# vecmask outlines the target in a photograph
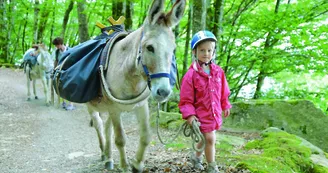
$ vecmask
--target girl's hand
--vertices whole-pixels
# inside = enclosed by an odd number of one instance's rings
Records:
[[[192,115],[187,118],[187,123],[190,125],[192,125],[192,123],[195,119],[196,120],[198,121],[197,117],[194,115]]]
[[[223,110],[224,114],[224,116],[225,118],[229,116],[230,114],[230,109],[226,109],[228,110]]]

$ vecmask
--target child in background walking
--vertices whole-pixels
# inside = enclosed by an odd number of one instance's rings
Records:
[[[222,122],[222,112],[226,118],[230,115],[230,108],[232,107],[228,99],[230,92],[224,72],[219,66],[214,63],[216,44],[217,39],[212,32],[206,30],[200,31],[195,34],[192,39],[191,45],[193,60],[192,64],[183,78],[181,87],[179,107],[183,117],[190,125],[195,120],[200,122],[200,130],[203,134],[205,138],[205,157],[208,164],[207,171],[209,173],[218,173],[219,171],[215,159],[215,151],[216,135],[215,131],[220,129]],[[202,152],[192,153],[191,160],[195,168],[200,170],[204,170],[202,163]],[[196,145],[200,148],[203,144],[201,142]]]

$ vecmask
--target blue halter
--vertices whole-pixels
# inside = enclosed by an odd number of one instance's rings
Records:
[[[142,53],[141,44],[139,46],[139,50],[137,60],[138,60],[138,64],[141,63],[144,71],[147,77],[147,82],[149,89],[150,91],[151,89],[151,79],[165,77],[170,78],[170,73],[160,73],[150,74],[148,69],[147,67],[142,61],[141,57]],[[143,37],[143,31],[140,39],[140,43]]]

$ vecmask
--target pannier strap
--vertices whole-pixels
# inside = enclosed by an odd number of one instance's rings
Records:
[[[150,95],[150,91],[147,86],[141,93],[141,94],[134,98],[133,99],[125,100],[120,99],[116,98],[112,95],[106,82],[106,80],[104,76],[104,67],[101,65],[100,64],[99,71],[100,69],[101,83],[101,87],[103,91],[102,93],[105,93],[106,97],[110,100],[117,103],[125,105],[134,105],[139,103],[142,104],[141,102],[147,99]]]

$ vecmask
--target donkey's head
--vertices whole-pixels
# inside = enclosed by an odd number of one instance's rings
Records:
[[[43,44],[39,44],[38,47],[37,51],[38,53],[37,61],[40,66],[41,70],[43,70],[47,72],[48,72],[53,69],[53,64],[52,59],[50,54],[47,50],[46,46]]]
[[[150,73],[148,78],[149,82],[148,84],[151,90],[152,94],[156,101],[161,102],[165,101],[171,93],[171,87],[169,81],[169,77],[172,58],[176,47],[174,34],[171,29],[173,27],[179,22],[183,15],[184,9],[186,4],[185,0],[177,0],[173,6],[170,12],[164,13],[163,11],[165,0],[154,0],[149,10],[148,15],[144,23],[142,32],[141,45],[139,49],[140,56],[139,57],[139,61],[143,66],[145,73]]]

